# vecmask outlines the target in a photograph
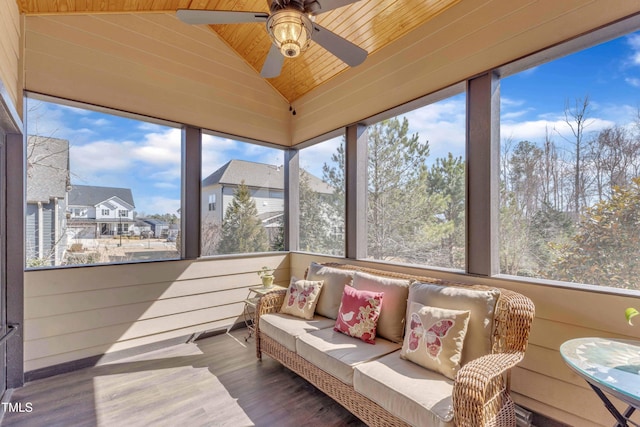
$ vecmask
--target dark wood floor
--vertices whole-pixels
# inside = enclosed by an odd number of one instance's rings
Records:
[[[2,427],[17,426],[33,427],[76,426],[178,426],[182,427],[205,426],[282,426],[363,426],[360,421],[304,380],[266,356],[261,363],[255,359],[254,340],[244,341],[245,329],[187,344],[183,344],[106,364],[32,382],[15,391],[10,399],[12,403],[20,402],[25,409],[30,402],[31,412],[5,412]]]

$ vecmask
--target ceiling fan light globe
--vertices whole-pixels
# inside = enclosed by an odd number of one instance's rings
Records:
[[[313,28],[311,21],[304,13],[293,9],[284,9],[275,12],[267,19],[267,29],[275,45],[280,49],[283,56],[291,58],[296,57],[307,48],[310,42]]]

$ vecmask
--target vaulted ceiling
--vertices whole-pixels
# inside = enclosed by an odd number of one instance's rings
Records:
[[[352,4],[318,15],[316,22],[368,51],[370,56],[453,5],[460,0],[359,0]],[[80,0],[17,0],[21,13],[29,15],[116,13],[173,13],[179,9],[229,10],[265,12],[269,10],[267,0]],[[308,50],[295,59],[286,59],[280,76],[267,80],[287,101],[292,102],[346,70],[349,66],[313,42]],[[208,27],[214,32],[259,74],[271,45],[265,26],[259,23],[250,24],[212,25]]]

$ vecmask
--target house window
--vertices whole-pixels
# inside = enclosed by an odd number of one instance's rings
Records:
[[[284,250],[284,198],[272,196],[284,190],[284,156],[282,150],[239,141],[203,133],[202,145],[201,226],[201,255],[206,256],[240,253],[251,253]],[[216,200],[215,194],[221,194],[221,200]],[[269,221],[277,217],[275,224]]]
[[[53,102],[29,93],[25,99],[27,143],[26,160],[30,172],[27,177],[27,212],[39,212],[31,207],[39,202],[44,205],[55,201],[60,212],[69,210],[72,214],[68,219],[63,215],[47,215],[40,218],[34,213],[27,218],[25,241],[28,245],[25,263],[29,268],[35,268],[117,262],[153,259],[175,259],[181,256],[173,246],[149,241],[144,246],[120,245],[120,241],[99,238],[111,234],[140,234],[142,230],[129,224],[129,215],[132,210],[154,217],[176,216],[181,206],[180,177],[182,132],[180,128],[162,123],[135,119],[133,115],[106,114],[102,107],[99,112],[87,105],[65,101]],[[81,239],[86,241],[81,252],[72,250],[72,245]],[[114,217],[110,222],[103,222],[105,217]]]
[[[303,149],[299,153],[300,164],[299,187],[299,207],[300,223],[299,232],[300,250],[308,252],[339,256],[344,256],[345,246],[344,234],[345,212],[345,153],[344,149],[345,143],[344,136],[339,136]]]
[[[368,191],[367,196],[367,256],[371,259],[448,268],[461,270],[465,268],[465,94],[463,93],[430,104],[416,110],[372,124],[367,128],[368,159],[367,170]]]
[[[638,236],[640,232],[640,137],[637,105],[640,35],[638,31],[501,79],[500,254],[500,271],[504,274],[620,288],[640,290],[638,254]]]

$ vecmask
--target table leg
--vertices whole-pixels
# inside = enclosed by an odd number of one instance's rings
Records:
[[[588,382],[589,385],[600,398],[609,412],[610,412],[617,421],[614,427],[628,427],[627,418],[628,417],[620,413],[607,397],[599,388]],[[635,409],[631,407],[630,413],[628,408],[625,414],[628,412],[629,416]]]

